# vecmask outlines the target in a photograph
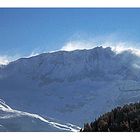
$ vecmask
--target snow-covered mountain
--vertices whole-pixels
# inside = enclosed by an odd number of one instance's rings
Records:
[[[52,131],[57,132],[66,131],[70,131],[75,132],[73,131],[77,131],[81,128],[68,124],[63,125],[59,123],[48,120],[43,118],[38,115],[25,112],[14,110],[7,105],[2,101],[0,101],[0,132],[19,132],[24,131],[22,132],[35,131],[39,132],[38,131],[42,132],[43,131],[48,132]]]
[[[130,51],[126,51],[119,53],[115,53],[110,47],[106,48],[101,47],[97,47],[89,50],[77,50],[69,52],[65,51],[59,51],[57,52],[40,54],[40,55],[29,58],[22,58],[16,61],[12,62],[5,66],[1,66],[0,71],[0,98],[1,98],[12,107],[15,109],[33,113],[43,116],[42,118],[49,117],[62,122],[65,124],[68,123],[74,124],[82,127],[84,122],[89,122],[103,113],[119,105],[140,100],[140,57],[136,55]]]

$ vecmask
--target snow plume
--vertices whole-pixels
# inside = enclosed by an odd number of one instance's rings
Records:
[[[17,54],[13,55],[0,55],[0,65],[6,65],[13,61],[17,60],[17,59],[21,58],[21,55],[20,54]]]
[[[0,65],[5,65],[9,63],[10,61],[8,56],[0,56]]]
[[[13,61],[14,61],[20,58],[25,57],[25,56],[20,55],[22,54],[16,54],[14,55],[0,55],[0,65],[6,65]]]
[[[106,42],[104,45],[103,43],[104,47],[110,46],[108,47],[111,47],[112,50],[118,54],[119,53],[121,53],[125,51],[128,51],[138,56],[140,56],[140,49],[139,48],[140,44],[131,43],[125,42],[111,43],[113,42]]]
[[[125,51],[129,51],[134,54],[138,56],[140,56],[140,49],[138,49],[140,45],[140,44],[131,43],[127,42],[103,42],[99,44],[99,42],[97,45],[96,41],[69,41],[71,42],[67,42],[61,49],[62,50],[68,51],[79,50],[86,49],[90,49],[94,48],[98,46],[102,46],[104,48],[111,47],[112,51],[113,51],[118,54],[119,53],[121,53]]]
[[[93,43],[84,41],[71,41],[67,43],[61,48],[61,50],[70,51],[76,50],[89,49],[93,48]]]
[[[36,52],[32,51],[34,52],[30,52],[32,53],[28,56],[27,57],[27,58],[35,56],[41,54]]]
[[[31,52],[30,54],[25,56],[27,58],[39,55],[39,54],[47,52],[46,51],[46,47],[41,46],[43,47],[38,46],[40,47],[35,47]]]

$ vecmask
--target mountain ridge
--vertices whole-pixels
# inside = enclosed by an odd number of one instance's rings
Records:
[[[78,126],[82,126],[85,121],[90,121],[92,117],[97,117],[101,114],[113,108],[118,105],[122,105],[126,103],[138,101],[140,100],[140,92],[135,90],[140,84],[140,76],[139,78],[140,70],[140,57],[136,55],[130,51],[125,51],[121,53],[117,54],[110,48],[97,47],[90,50],[78,50],[70,52],[63,51],[50,53],[48,54],[43,54],[29,58],[20,59],[0,68],[0,97],[15,109],[38,114],[44,117],[46,116],[54,118],[64,122],[64,123],[69,122]],[[88,110],[93,106],[93,111]],[[131,90],[131,92],[125,91],[127,90]]]
[[[74,75],[77,71],[77,73],[81,73],[80,77],[81,77],[85,74],[89,75],[90,76],[94,74],[94,70],[96,73],[99,71],[98,75],[99,74],[101,74],[101,69],[107,69],[105,64],[104,64],[107,60],[107,63],[111,63],[110,59],[111,60],[116,61],[120,61],[119,58],[122,55],[118,55],[113,52],[110,47],[106,48],[99,47],[88,50],[78,50],[69,52],[63,51],[59,51],[57,52],[40,54],[40,55],[29,58],[23,58],[19,59],[16,61],[12,62],[8,65],[2,68],[11,67],[14,65],[18,63],[19,67],[21,66],[19,65],[24,65],[25,68],[27,64],[29,65],[33,65],[33,67],[38,68],[45,69],[45,67],[51,67],[46,69],[48,71],[44,72],[41,73],[43,73],[42,76],[47,75],[49,75],[57,66],[57,70],[60,70],[58,74],[62,76],[62,78],[59,80],[62,81],[66,78],[64,77],[63,77],[63,73],[61,74],[61,71],[63,71],[64,68],[66,68],[66,71],[65,71],[67,75]],[[126,58],[120,58],[123,59],[128,59],[128,53],[123,54],[126,55]],[[138,59],[132,54],[131,53],[131,57],[135,57],[132,59]],[[23,71],[27,71],[31,69],[33,68],[28,68]],[[56,80],[58,79],[60,78],[56,78]],[[70,74],[71,72],[72,71],[72,74]],[[80,62],[81,64],[81,65],[79,64]],[[19,68],[22,69],[22,68],[23,67]],[[81,68],[81,69],[78,68],[82,67]],[[58,75],[57,72],[56,75]],[[112,60],[115,59],[117,60]],[[130,62],[132,61],[131,59]],[[41,65],[44,64],[43,66]],[[72,70],[74,70],[75,68],[75,71]],[[69,69],[70,67],[70,71]]]

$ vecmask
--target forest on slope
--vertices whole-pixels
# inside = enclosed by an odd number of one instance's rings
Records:
[[[122,106],[124,107],[118,107],[114,109],[110,112],[108,112],[98,118],[97,121],[95,118],[95,121],[90,123],[91,124],[87,123],[84,124],[84,128],[79,131],[84,132],[140,132],[140,104],[139,102],[137,103],[132,103],[128,105],[129,104]]]

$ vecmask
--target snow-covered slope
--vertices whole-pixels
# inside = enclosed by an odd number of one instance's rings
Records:
[[[34,57],[28,58],[24,58],[20,59],[0,68],[0,98],[4,99],[7,103],[15,109],[38,114],[44,117],[48,116],[64,123],[68,122],[76,125],[83,126],[83,122],[88,122],[99,116],[101,114],[119,105],[140,100],[140,57],[136,55],[130,51],[125,51],[117,54],[109,48],[96,47],[96,48],[89,50],[77,50],[69,52],[64,51],[60,51],[52,53],[45,53]]]
[[[75,132],[73,131],[77,131],[81,128],[75,126],[69,125],[63,125],[59,123],[54,122],[43,118],[36,114],[32,114],[25,112],[15,110],[11,109],[8,105],[7,106],[4,102],[0,101],[0,131],[3,132],[7,131],[8,132],[21,132],[21,131],[25,132],[29,132],[38,131],[36,132],[43,131],[47,132],[54,131],[56,132],[61,131],[70,131]]]

